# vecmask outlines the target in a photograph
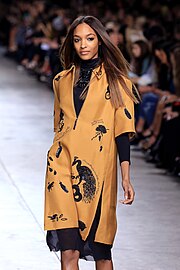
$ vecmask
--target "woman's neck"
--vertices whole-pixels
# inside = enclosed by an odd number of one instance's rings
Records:
[[[81,60],[80,63],[80,68],[87,69],[93,69],[98,66],[100,62],[100,58],[98,57],[96,58],[95,58],[87,60]]]

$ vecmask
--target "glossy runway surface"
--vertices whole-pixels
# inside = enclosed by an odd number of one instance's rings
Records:
[[[57,270],[61,268],[58,260],[59,254],[50,253],[45,241],[45,235],[43,229],[44,183],[44,178],[46,167],[46,154],[52,142],[53,136],[53,92],[44,84],[38,82],[34,76],[28,75],[26,71],[18,71],[15,63],[1,56],[0,75],[0,189],[0,269],[7,270]],[[165,175],[164,171],[156,168],[153,164],[146,163],[141,151],[132,151],[131,177],[136,193],[136,198],[133,206],[124,206],[119,203],[117,208],[118,224],[118,230],[112,252],[116,270],[180,270],[180,179]],[[80,270],[94,270],[94,263],[80,260]],[[119,199],[123,196],[121,186],[119,186]]]

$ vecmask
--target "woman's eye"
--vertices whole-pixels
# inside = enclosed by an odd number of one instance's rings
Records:
[[[80,41],[80,39],[76,38],[74,40],[75,44],[76,43]]]
[[[89,41],[93,41],[95,39],[93,37],[89,37],[88,40]]]

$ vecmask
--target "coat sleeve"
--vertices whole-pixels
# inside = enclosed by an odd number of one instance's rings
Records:
[[[54,78],[53,83],[54,99],[54,131],[55,133],[58,129],[58,127],[60,119],[60,102],[57,90],[57,88],[56,83]]]
[[[120,107],[119,108],[115,110],[115,137],[116,137],[124,133],[128,133],[129,134],[129,138],[131,139],[134,137],[135,133],[135,128],[134,103],[128,95],[122,89],[122,97],[124,102],[124,106]],[[130,89],[132,89],[132,85],[130,81],[128,81],[128,83],[130,87]]]

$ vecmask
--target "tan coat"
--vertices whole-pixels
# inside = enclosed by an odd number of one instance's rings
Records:
[[[93,70],[88,93],[81,110],[77,119],[73,101],[73,84],[75,67],[73,66],[68,70],[63,71],[54,77],[54,104],[55,108],[54,121],[54,127],[55,135],[53,143],[48,153],[47,168],[45,190],[45,230],[54,230],[64,228],[68,228],[79,227],[83,241],[87,238],[94,218],[101,193],[102,193],[101,215],[95,238],[95,241],[107,244],[112,244],[115,236],[117,224],[116,219],[117,179],[117,153],[115,141],[115,137],[125,132],[134,133],[134,104],[121,87],[121,90],[125,106],[115,110],[111,104],[107,80],[104,68],[99,73],[99,67]],[[131,89],[131,82],[126,79],[127,84]]]

